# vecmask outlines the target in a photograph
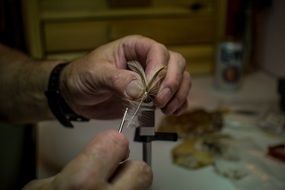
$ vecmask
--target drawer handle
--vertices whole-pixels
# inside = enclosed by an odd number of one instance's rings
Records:
[[[192,3],[189,7],[192,11],[198,11],[205,7],[205,5],[204,4],[199,2],[194,2],[196,3]]]

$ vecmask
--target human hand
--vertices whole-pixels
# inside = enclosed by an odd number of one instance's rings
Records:
[[[156,71],[165,65],[167,68],[166,76],[161,83],[158,93],[155,97],[154,101],[157,107],[161,108],[166,114],[180,114],[187,106],[187,98],[191,84],[189,73],[185,71],[185,60],[180,54],[167,50],[165,46],[149,38],[134,35],[125,37],[102,46],[96,49],[89,54],[73,62],[64,69],[61,78],[61,91],[63,96],[74,111],[83,116],[90,118],[100,118],[102,119],[113,118],[121,116],[123,109],[122,100],[127,99],[135,99],[142,94],[142,89],[138,88],[140,82],[139,75],[127,69],[127,62],[135,60],[141,63],[145,70],[146,76],[149,77]]]
[[[126,160],[129,153],[128,140],[121,134],[113,130],[111,130],[99,134],[92,140],[88,146],[57,175],[47,179],[39,180],[35,180],[29,183],[24,189],[59,189],[63,190],[76,189],[82,189],[86,190],[90,189],[103,190],[143,190],[147,189],[152,183],[152,172],[149,166],[145,163],[141,161]]]

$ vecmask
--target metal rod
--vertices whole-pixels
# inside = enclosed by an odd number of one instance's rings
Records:
[[[143,154],[143,161],[144,161],[150,166],[151,166],[152,150],[152,146],[151,141],[149,142],[143,142],[142,147],[143,145],[143,150],[142,148],[143,152],[142,152]]]
[[[140,136],[145,137],[145,139],[143,142],[142,147],[143,161],[144,161],[150,166],[151,166],[152,156],[152,147],[151,140],[152,142],[151,136],[152,138],[155,134],[154,128],[155,120],[154,122],[155,116],[154,112],[155,106],[154,108],[154,104],[151,100],[151,102],[144,102],[141,107],[141,114],[138,119],[140,126]]]

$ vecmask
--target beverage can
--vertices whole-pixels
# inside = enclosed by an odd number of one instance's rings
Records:
[[[216,61],[215,76],[215,83],[218,88],[226,90],[235,90],[239,88],[242,76],[242,65],[243,61],[242,56],[242,50],[243,52],[242,44],[237,42],[223,42],[218,45]]]

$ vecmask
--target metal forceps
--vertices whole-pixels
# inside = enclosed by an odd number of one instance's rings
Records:
[[[128,108],[126,108],[122,119],[118,129],[118,132],[121,133],[123,129],[123,127],[125,123],[128,110]]]

